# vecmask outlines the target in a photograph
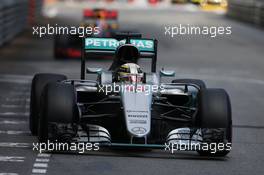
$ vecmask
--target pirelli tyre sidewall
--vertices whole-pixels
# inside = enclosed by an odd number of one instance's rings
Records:
[[[41,112],[39,122],[39,127],[38,129],[39,133],[38,135],[39,141],[44,142],[48,140],[52,141],[56,140],[60,141],[64,139],[70,139],[75,133],[73,127],[74,123],[77,123],[79,117],[78,112],[76,100],[76,95],[75,90],[73,85],[57,82],[53,83],[50,83],[46,85],[42,94],[41,101]]]
[[[225,144],[229,143],[230,145],[232,141],[232,116],[230,99],[228,93],[223,89],[201,89],[199,94],[198,111],[197,122],[202,129],[203,141],[205,143],[210,144],[212,143],[217,144],[221,143]],[[210,156],[224,156],[228,154],[231,150],[223,150],[213,153],[210,151],[204,150],[200,150],[202,151],[198,151],[201,155]]]
[[[32,134],[33,135],[37,135],[38,127],[38,122],[40,110],[40,102],[41,94],[44,88],[47,84],[51,82],[55,82],[65,80],[67,79],[67,77],[63,75],[57,74],[36,74],[33,79],[32,81],[31,88],[30,107],[30,121],[29,119],[30,130]]]

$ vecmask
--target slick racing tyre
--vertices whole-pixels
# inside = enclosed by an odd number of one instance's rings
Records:
[[[202,89],[199,94],[198,115],[197,119],[198,124],[201,128],[203,139],[203,145],[210,146],[210,149],[202,149],[198,151],[199,154],[205,156],[224,156],[228,154],[231,149],[232,135],[232,121],[231,106],[229,97],[226,91],[222,89]],[[211,146],[214,146],[212,151]]]
[[[30,107],[30,117],[29,124],[32,135],[37,135],[38,126],[38,122],[40,109],[40,102],[41,94],[45,86],[50,82],[55,82],[65,80],[67,79],[67,77],[63,75],[55,74],[36,74],[33,79],[32,82],[31,88]]]
[[[187,83],[194,84],[198,86],[202,89],[206,89],[206,85],[202,80],[196,79],[175,79],[177,80],[173,80],[172,83]]]
[[[46,85],[42,95],[41,102],[41,112],[39,121],[38,132],[38,137],[40,142],[45,142],[48,140],[52,141],[56,140],[62,142],[67,142],[75,135],[77,131],[77,126],[75,129],[74,124],[78,121],[79,115],[76,100],[75,90],[73,85],[69,84],[61,83],[50,83]]]

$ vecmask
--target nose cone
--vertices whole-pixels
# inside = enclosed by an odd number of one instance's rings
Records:
[[[151,107],[152,95],[153,94],[149,93],[134,91],[126,91],[121,93],[122,98],[122,102],[124,109],[124,114],[126,122],[127,131],[133,136],[138,137],[143,137],[147,135],[150,131],[151,121]]]

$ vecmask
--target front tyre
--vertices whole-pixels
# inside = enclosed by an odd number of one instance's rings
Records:
[[[38,133],[38,137],[40,142],[45,142],[48,140],[53,141],[55,140],[63,142],[68,141],[76,134],[76,128],[74,123],[77,123],[79,116],[76,100],[75,89],[71,84],[59,83],[49,83],[45,88],[42,95],[41,108],[41,113],[39,121]]]
[[[232,121],[231,106],[229,97],[226,91],[222,89],[202,89],[199,94],[199,100],[198,115],[197,122],[202,129],[203,145],[209,145],[210,149],[207,150],[203,149],[198,151],[199,154],[205,156],[225,156],[229,153],[231,149],[232,137]],[[211,146],[214,146],[213,150],[212,151]]]
[[[48,83],[52,82],[56,82],[64,80],[68,79],[67,78],[66,76],[58,74],[46,74],[42,73],[40,74],[36,74],[33,79],[32,81],[31,88],[30,107],[30,114],[29,125],[32,135],[37,135],[38,125],[39,116],[40,110],[40,101],[42,92],[44,88]]]

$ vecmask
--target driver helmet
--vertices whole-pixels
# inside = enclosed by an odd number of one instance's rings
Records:
[[[142,83],[143,81],[143,77],[144,75],[139,65],[138,65],[134,63],[128,63],[121,65],[118,70],[117,75],[118,73],[118,80],[122,82],[127,82],[138,83]]]

